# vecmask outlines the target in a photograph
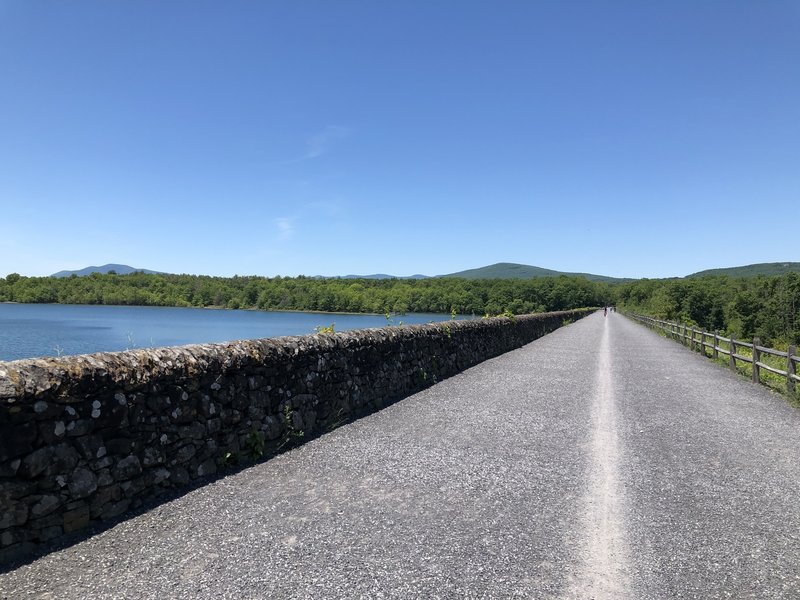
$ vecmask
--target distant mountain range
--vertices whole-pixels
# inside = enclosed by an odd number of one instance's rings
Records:
[[[489,266],[457,272],[440,276],[441,277],[455,277],[471,279],[524,279],[546,277],[557,277],[562,275],[580,277],[593,281],[616,282],[628,281],[631,279],[623,279],[600,275],[585,273],[562,272],[529,265],[513,263],[497,263]]]
[[[761,263],[736,267],[712,269],[702,271],[686,276],[689,278],[717,275],[726,275],[732,277],[743,278],[761,276],[778,275],[793,272],[800,272],[800,263],[796,262],[782,262],[780,263]]]
[[[327,278],[346,279],[425,279],[430,278],[429,276],[418,274],[407,276],[398,276],[386,274],[357,275],[356,275],[350,274],[351,275],[327,277]],[[320,278],[326,278],[323,276],[317,276]]]
[[[140,272],[148,274],[160,274],[160,272],[144,269],[139,269],[131,267],[127,265],[117,264],[107,264],[99,267],[93,266],[87,267],[83,269],[73,271],[65,270],[55,273],[50,277],[68,277],[74,274],[78,276],[86,276],[95,273],[106,274],[112,271],[120,275],[124,275],[136,272]]]
[[[529,265],[514,263],[497,263],[488,266],[435,276],[474,279],[521,279],[565,276],[583,277],[591,281],[615,283],[633,280],[587,273],[562,272]],[[764,263],[735,267],[705,270],[685,276],[690,278],[714,275],[727,275],[733,277],[755,277],[761,275],[777,275],[792,272],[800,272],[800,262],[781,262],[779,263]],[[93,266],[74,271],[60,271],[51,277],[85,276],[94,273],[106,274],[112,271],[121,275],[137,272],[149,274],[162,274],[161,272],[144,269],[139,269],[120,264],[108,264],[98,267]],[[386,274],[352,275],[328,277],[338,279],[426,279],[430,276],[418,274],[407,276],[397,276]]]

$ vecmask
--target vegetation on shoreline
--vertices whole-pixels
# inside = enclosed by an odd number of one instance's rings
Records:
[[[471,280],[455,278],[417,279],[360,279],[352,280],[297,277],[220,277],[134,273],[129,275],[95,274],[84,277],[55,278],[49,277],[28,277],[12,274],[0,280],[0,301],[31,303],[92,304],[201,307],[254,308],[265,310],[295,310],[362,313],[393,313],[424,312],[470,314],[499,314],[505,312],[517,314],[598,306],[610,301],[612,294],[609,284],[591,282],[579,277],[565,277],[519,280]]]
[[[288,310],[382,314],[416,312],[472,314],[519,314],[615,304],[630,310],[669,320],[677,320],[744,339],[758,336],[765,343],[781,348],[790,343],[800,344],[800,273],[734,279],[728,276],[712,276],[677,279],[643,279],[613,284],[566,276],[523,279],[472,279],[458,278],[402,279],[359,279],[288,277],[230,277],[133,273],[128,275],[98,274],[82,277],[26,277],[15,274],[0,279],[0,301],[31,303],[94,304],[196,307],[218,307],[269,310]]]

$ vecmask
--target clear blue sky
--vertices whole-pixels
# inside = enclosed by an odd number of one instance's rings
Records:
[[[170,272],[222,275],[442,274],[502,261],[625,277],[676,276],[707,268],[800,259],[800,1],[429,1],[94,1],[0,0],[0,273],[39,275],[111,262]]]

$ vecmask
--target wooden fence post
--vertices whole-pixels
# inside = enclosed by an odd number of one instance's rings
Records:
[[[703,330],[701,330],[700,335],[700,350],[701,354],[705,357],[706,355],[706,332]]]
[[[713,348],[712,355],[714,359],[718,359],[719,357],[718,347],[719,345],[719,340],[718,331],[715,330],[713,338]]]
[[[793,359],[796,355],[796,347],[793,345],[789,345],[787,353],[787,390],[789,393],[793,393],[795,388],[795,384],[794,380],[791,376],[796,374],[796,365]]]
[[[683,325],[683,330],[681,342],[682,344],[687,345],[687,327],[685,323]]]
[[[735,341],[731,332],[730,343],[729,347],[730,353],[729,357],[730,359],[730,368],[736,372],[736,358],[735,360],[736,346]]]
[[[696,332],[694,327],[692,327],[691,330],[691,336],[690,347],[691,351],[696,349],[695,338],[695,334]]]
[[[760,352],[757,346],[761,344],[759,338],[753,338],[753,354],[752,352],[753,365],[752,378],[753,382],[760,383],[760,371],[759,367],[757,363],[760,358]]]

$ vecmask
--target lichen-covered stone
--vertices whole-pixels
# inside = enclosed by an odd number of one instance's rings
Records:
[[[97,478],[93,472],[85,468],[79,467],[73,472],[71,482],[67,485],[72,498],[84,498],[90,495],[97,489],[98,485]]]

